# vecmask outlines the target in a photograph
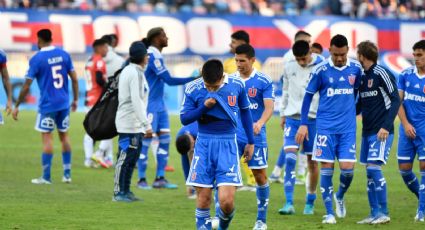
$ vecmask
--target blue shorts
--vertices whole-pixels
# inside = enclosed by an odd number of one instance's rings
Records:
[[[242,186],[242,181],[239,163],[238,148],[235,134],[221,134],[219,135],[198,133],[195,145],[194,153],[189,174],[185,185],[200,187],[211,188],[216,184],[218,187],[223,186]]]
[[[340,162],[356,162],[356,132],[345,133],[341,134],[322,134],[318,132],[315,139],[313,151],[313,155],[312,159],[319,162],[327,162],[331,163],[335,162],[335,158]]]
[[[59,132],[65,132],[68,130],[69,126],[69,109],[65,109],[63,110],[57,111],[49,113],[44,114],[40,113],[37,114],[37,117],[35,127],[36,130],[43,133],[49,133],[53,131],[55,127],[56,126]]]
[[[365,165],[369,163],[372,164],[379,165],[386,164],[392,146],[394,135],[390,134],[387,139],[386,141],[380,141],[377,139],[377,135],[373,135],[365,137],[362,137],[360,157],[360,163]]]
[[[164,111],[158,112],[152,112],[148,111],[148,119],[151,123],[153,133],[166,132],[170,132],[170,125],[169,120],[168,113],[165,109]]]
[[[415,139],[408,138],[402,130],[400,130],[399,135],[398,147],[398,151],[397,155],[398,163],[413,163],[414,160],[417,153],[419,161],[425,161],[425,136],[418,136],[417,135]]]
[[[290,118],[286,118],[286,121],[284,129],[284,150],[292,148],[299,149],[300,145],[296,143],[295,138],[297,132],[300,125],[300,120],[298,120]],[[303,149],[302,153],[304,153],[310,155],[312,154],[315,136],[316,134],[316,125],[315,121],[307,125],[308,129],[308,139],[310,140],[305,139],[303,143]]]
[[[250,161],[248,161],[248,167],[251,169],[263,169],[268,167],[268,147],[266,146],[259,146],[255,145],[254,147],[254,151],[252,157]],[[239,158],[241,158],[243,154],[246,143],[238,141],[238,144]]]

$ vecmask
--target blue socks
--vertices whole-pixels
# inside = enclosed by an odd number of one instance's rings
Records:
[[[284,181],[284,188],[286,199],[286,203],[293,204],[293,195],[296,177],[295,171],[297,155],[295,153],[289,152],[290,153],[286,153],[286,163]]]
[[[71,152],[67,151],[63,152],[62,153],[62,157],[64,173],[64,177],[69,178],[71,177]]]
[[[143,138],[142,143],[141,151],[140,156],[137,163],[138,169],[138,175],[139,179],[145,179],[146,177],[146,172],[148,160],[148,153],[149,147],[152,141],[152,138]]]
[[[172,136],[168,133],[169,134],[163,134],[159,136],[159,143],[158,150],[156,154],[157,160],[157,165],[156,178],[163,177],[165,177],[165,167],[167,166],[168,160],[169,148],[171,137]]]
[[[400,173],[404,181],[404,182],[412,193],[414,193],[419,199],[419,183],[416,176],[412,171],[413,170],[400,170]]]
[[[382,171],[380,166],[368,166],[367,169],[367,174],[370,175],[370,176],[373,181],[375,189],[374,188],[375,197],[379,206],[379,212],[388,215],[387,200],[387,187],[385,179],[383,176]],[[373,215],[375,211],[373,209],[376,208],[371,206]],[[372,205],[374,205],[373,202],[372,200]]]
[[[286,155],[284,151],[283,146],[282,146],[276,165],[277,166],[280,168],[284,168],[283,167],[285,163]]]
[[[213,227],[211,226],[210,213],[210,209],[208,208],[206,209],[196,208],[195,214],[196,218],[196,225],[197,229],[205,229],[209,230]]]
[[[51,181],[51,164],[53,156],[53,154],[43,153],[42,154],[42,163],[43,175],[42,177],[46,180]]]
[[[333,172],[334,172],[333,168],[321,168],[320,173],[320,183],[322,195],[322,198],[328,215],[330,214],[335,215],[333,209],[333,185],[332,180]]]
[[[269,203],[270,188],[268,183],[265,183],[267,184],[261,186],[257,186],[256,192],[257,200],[257,220],[261,220],[264,223],[266,223],[267,215],[268,201]]]
[[[338,191],[335,196],[339,199],[343,199],[344,195],[347,191],[353,179],[353,174],[354,170],[352,169],[341,169],[340,176],[340,183]]]
[[[314,205],[314,203],[316,199],[316,197],[317,197],[315,193],[312,194],[308,193],[307,193],[306,198],[306,204],[313,205]]]
[[[373,177],[373,170],[369,169],[369,167],[367,167],[367,190],[369,205],[371,209],[371,216],[377,216],[379,212],[379,208],[378,201],[376,196],[375,187],[375,183]]]
[[[421,183],[419,191],[419,204],[418,211],[420,211],[425,212],[425,170],[421,170],[420,172],[421,176]]]
[[[219,220],[220,218],[219,225],[219,230],[224,230],[228,229],[230,223],[233,218],[235,211],[234,209],[230,214],[225,214],[220,207],[219,212]]]

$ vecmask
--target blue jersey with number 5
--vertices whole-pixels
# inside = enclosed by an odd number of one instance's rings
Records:
[[[73,64],[69,54],[63,50],[52,46],[43,48],[32,57],[29,62],[29,68],[26,75],[26,78],[34,80],[36,78],[40,92],[39,108],[39,112],[43,114],[58,111],[69,108],[68,73],[74,70]]]

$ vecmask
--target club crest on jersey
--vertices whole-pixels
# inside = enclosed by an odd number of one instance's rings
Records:
[[[353,75],[349,75],[348,77],[349,83],[350,85],[354,85],[356,78],[357,77]]]
[[[233,96],[228,96],[228,104],[231,106],[235,106],[236,104],[236,96],[232,95]]]
[[[194,181],[196,180],[196,172],[193,172],[191,176],[191,180]]]
[[[318,157],[320,157],[322,154],[322,150],[320,149],[316,149],[315,151],[315,155]]]
[[[257,89],[253,87],[248,89],[248,93],[249,97],[255,97],[257,92]]]
[[[368,88],[371,88],[373,85],[373,79],[369,79],[368,82]]]

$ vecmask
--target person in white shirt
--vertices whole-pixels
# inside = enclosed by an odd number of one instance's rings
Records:
[[[144,73],[144,69],[148,62],[148,57],[146,48],[143,43],[138,41],[131,44],[129,51],[130,59],[130,64],[123,69],[119,77],[118,96],[119,103],[115,121],[116,126],[119,136],[119,154],[115,170],[114,189],[113,201],[124,202],[130,202],[139,200],[130,190],[131,177],[137,161],[139,158],[142,140],[144,135],[152,134],[152,128],[147,116],[147,103],[149,92],[149,88]]]

